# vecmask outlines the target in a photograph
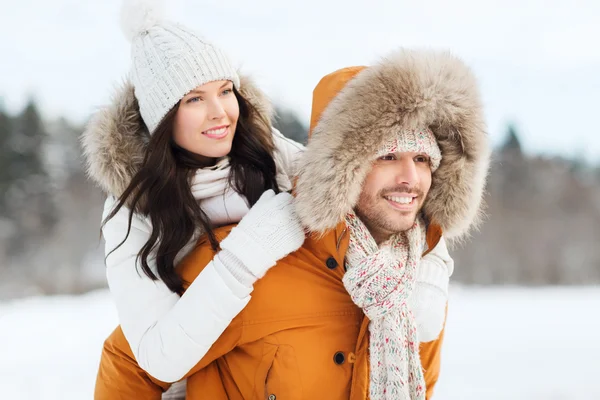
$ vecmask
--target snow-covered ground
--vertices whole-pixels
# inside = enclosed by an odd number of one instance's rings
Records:
[[[435,400],[522,400],[600,399],[600,287],[527,289],[521,288],[478,288],[453,286],[441,376]],[[77,297],[34,298],[0,304],[0,399],[91,399],[102,342],[116,324],[116,314],[107,291],[100,291]]]

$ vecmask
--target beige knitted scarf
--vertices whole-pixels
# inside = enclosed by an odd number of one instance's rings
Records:
[[[375,400],[383,399],[406,400],[416,400],[425,399],[425,382],[420,360],[415,318],[408,306],[408,300],[414,288],[416,271],[425,241],[425,230],[423,221],[419,217],[411,229],[397,234],[379,246],[363,223],[355,214],[351,213],[345,218],[350,232],[350,243],[346,258],[347,271],[343,279],[343,283],[354,301],[364,312],[370,320],[370,399]]]

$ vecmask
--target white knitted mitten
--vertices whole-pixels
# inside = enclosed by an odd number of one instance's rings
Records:
[[[292,196],[288,193],[280,193],[276,195],[273,190],[267,190],[240,222],[220,244],[221,249],[228,251],[244,265],[256,279],[263,277],[267,270],[276,264],[276,262],[302,246],[305,238],[305,232],[296,214]],[[240,272],[231,271],[236,277]]]
[[[448,295],[449,278],[452,274],[454,269],[454,262],[448,252],[444,238],[442,237],[434,249],[422,258],[417,269],[415,288],[409,299],[409,306],[413,313],[417,324],[418,337],[420,342],[428,342],[436,339],[439,335],[444,325]]]

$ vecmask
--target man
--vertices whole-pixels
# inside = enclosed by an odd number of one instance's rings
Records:
[[[457,59],[445,53],[400,51],[374,66],[343,69],[325,77],[315,89],[311,127],[312,136],[299,172],[296,190],[297,213],[310,233],[302,248],[282,260],[255,284],[251,302],[234,320],[204,358],[187,374],[187,399],[239,398],[298,399],[310,398],[371,399],[389,398],[419,399],[430,398],[439,373],[442,333],[434,341],[419,344],[419,316],[411,299],[420,282],[435,288],[432,293],[445,294],[449,272],[446,264],[424,264],[427,252],[443,246],[440,235],[455,239],[465,235],[478,218],[490,154],[476,82],[468,68]],[[132,398],[158,398],[167,385],[153,379],[139,368],[119,328],[105,342],[96,389],[97,399]],[[208,242],[202,242],[179,266],[184,281],[191,282],[214,255]],[[443,317],[438,318],[442,326],[445,303],[431,306]],[[233,227],[217,230],[219,240],[223,239]]]

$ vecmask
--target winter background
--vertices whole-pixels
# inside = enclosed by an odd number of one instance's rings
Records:
[[[310,113],[311,91],[322,76],[340,67],[371,63],[399,46],[449,49],[471,65],[480,82],[489,130],[495,149],[487,197],[489,219],[468,244],[451,252],[456,259],[440,381],[435,400],[505,399],[600,399],[599,361],[600,301],[600,132],[596,113],[600,100],[600,2],[594,0],[412,1],[354,1],[308,0],[301,2],[257,1],[170,0],[168,13],[175,19],[195,27],[228,52],[243,71],[253,77],[278,106],[277,125],[289,136],[304,142]],[[118,321],[105,284],[99,227],[103,195],[86,180],[77,139],[92,111],[109,101],[114,83],[121,80],[129,67],[129,48],[117,24],[121,0],[86,2],[71,0],[3,0],[0,15],[0,372],[1,399],[91,399],[102,342]]]

